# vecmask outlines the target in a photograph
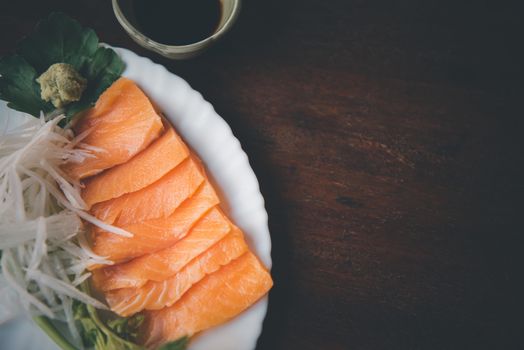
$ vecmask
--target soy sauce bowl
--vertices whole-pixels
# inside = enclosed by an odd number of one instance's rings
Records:
[[[157,42],[149,37],[140,30],[136,24],[133,11],[132,0],[112,0],[112,4],[115,15],[120,24],[133,40],[141,46],[168,58],[178,60],[187,59],[199,55],[225,35],[231,28],[238,16],[241,6],[241,0],[220,0],[222,8],[219,22],[216,29],[207,37],[199,41],[193,43],[181,45],[174,45]]]

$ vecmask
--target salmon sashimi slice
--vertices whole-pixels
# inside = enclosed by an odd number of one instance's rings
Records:
[[[157,281],[162,281],[173,276],[181,270],[186,264],[223,238],[226,234],[230,232],[232,226],[230,222],[218,208],[213,208],[195,224],[187,236],[180,240],[170,247],[160,251],[139,257],[128,262],[101,268],[93,271],[93,281],[96,288],[100,290],[105,291],[122,288],[137,288],[143,286],[148,280]]]
[[[117,263],[121,262],[169,247],[188,233],[191,228],[203,215],[220,202],[218,197],[210,183],[205,180],[200,186],[193,196],[187,199],[168,217],[143,221],[142,222],[122,226],[126,231],[132,233],[133,237],[125,237],[108,232],[103,231],[95,227],[91,230],[91,243],[94,253]],[[94,265],[91,269],[96,268]]]
[[[206,277],[184,294],[180,300],[171,306],[158,310],[145,312],[145,321],[140,331],[142,343],[151,348],[155,348],[163,343],[177,339],[184,336],[191,336],[196,333],[225,322],[236,316],[253,304],[269,291],[273,283],[270,275],[266,269],[252,253],[248,252],[232,262]]]
[[[205,178],[199,163],[190,157],[160,179],[152,184],[138,191],[126,194],[116,198],[103,202],[95,204],[91,209],[91,213],[104,222],[121,227],[128,224],[135,223],[150,219],[165,217],[173,213],[178,206],[186,199],[194,194]]]
[[[189,150],[184,143],[176,133],[173,128],[169,127],[165,133],[144,150],[132,158],[127,162],[114,167],[98,175],[88,179],[82,192],[82,197],[89,208],[94,204],[119,197],[124,194],[137,191],[155,182],[174,168],[189,156]]]
[[[85,135],[78,147],[93,155],[79,163],[68,162],[63,168],[73,179],[82,179],[96,174],[104,170],[125,162],[144,149],[161,134],[163,127],[162,120],[147,97],[133,81],[125,78],[120,78],[109,87],[99,98],[94,107],[88,110],[79,117],[77,123],[72,127],[76,135]]]
[[[143,286],[139,288],[124,288],[107,292],[105,296],[111,310],[122,316],[126,317],[136,313],[144,309],[151,310],[157,310],[175,303],[191,286],[199,281],[206,276],[216,271],[222,266],[226,265],[249,250],[241,232],[236,226],[229,234],[206,251],[187,264],[182,270],[172,277],[161,282],[149,281]]]

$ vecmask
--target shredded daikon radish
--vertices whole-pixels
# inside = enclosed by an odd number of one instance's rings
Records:
[[[31,315],[42,315],[66,322],[73,338],[77,343],[80,339],[73,317],[73,299],[105,310],[104,304],[81,291],[78,286],[91,275],[86,268],[92,265],[113,264],[109,260],[94,253],[87,243],[82,219],[107,231],[127,237],[132,236],[126,231],[103,222],[84,211],[86,206],[80,195],[80,183],[69,178],[60,168],[67,161],[79,162],[92,156],[97,149],[77,149],[85,135],[74,139],[71,131],[62,129],[57,124],[64,118],[59,116],[48,120],[31,118],[18,127],[0,134],[0,245],[1,255],[0,291],[2,295],[0,302],[0,321],[7,319],[16,307],[2,304],[16,302]]]
[[[36,173],[28,169],[22,169],[23,174],[33,178],[41,183],[41,185],[45,186],[51,195],[53,195],[55,200],[66,208],[77,214],[81,218],[101,228],[106,231],[120,235],[126,237],[132,237],[132,234],[120,228],[107,224],[84,211],[77,208],[69,202],[59,189],[50,182],[44,179]]]

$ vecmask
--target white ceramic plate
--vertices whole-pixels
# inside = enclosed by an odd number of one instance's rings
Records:
[[[271,268],[271,244],[268,226],[268,219],[257,179],[240,144],[225,121],[216,113],[211,104],[206,101],[181,78],[169,72],[162,66],[123,48],[114,48],[126,63],[126,69],[123,75],[134,80],[159,107],[194,151],[198,154],[205,164],[209,174],[219,187],[223,201],[223,206],[235,223],[245,232],[248,244],[267,267]],[[261,332],[268,302],[267,296],[230,322],[202,333],[192,340],[189,350],[251,350],[255,348],[257,340]],[[7,349],[28,350],[37,349],[54,350],[58,347],[41,331],[29,321],[20,318],[5,323],[0,328],[0,344]],[[18,113],[7,109],[6,104],[0,101],[0,126],[3,130],[15,121]],[[9,122],[5,117],[9,115]]]

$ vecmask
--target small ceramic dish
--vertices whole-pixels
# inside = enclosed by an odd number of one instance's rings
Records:
[[[151,50],[171,59],[185,59],[196,56],[208,48],[227,33],[237,19],[241,6],[241,0],[220,0],[222,9],[220,20],[216,29],[210,36],[200,41],[185,45],[169,45],[164,43],[160,43],[150,38],[140,31],[134,23],[132,12],[132,0],[112,0],[113,9],[116,17],[119,22],[132,39],[144,48]]]

